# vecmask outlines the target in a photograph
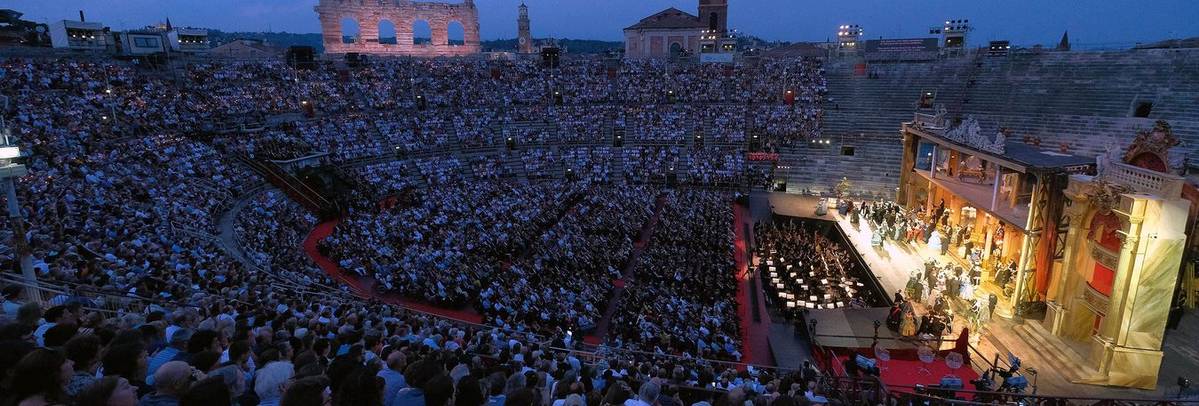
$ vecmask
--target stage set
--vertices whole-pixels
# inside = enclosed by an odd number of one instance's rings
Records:
[[[879,368],[883,382],[896,386],[936,385],[951,376],[965,383],[994,366],[1008,368],[1007,353],[1036,360],[1041,379],[1056,382],[1054,389],[1097,393],[1119,387],[1158,391],[1170,383],[1177,363],[1194,365],[1193,358],[1162,360],[1168,322],[1177,322],[1170,306],[1181,297],[1177,287],[1190,275],[1180,272],[1196,210],[1196,190],[1169,167],[1169,149],[1178,142],[1164,120],[1133,135],[1128,148],[1113,148],[1098,158],[1074,156],[1065,148],[1047,148],[1030,139],[1013,140],[1005,133],[983,137],[978,123],[970,118],[951,128],[938,116],[918,114],[915,120],[903,125],[904,147],[901,181],[894,202],[866,202],[775,194],[767,196],[773,214],[834,221],[887,296],[899,293],[917,315],[945,313],[948,327],[940,337],[894,332],[883,323],[894,307],[808,309],[804,316],[814,340],[813,353],[818,357],[831,353],[840,360],[857,353]],[[1035,382],[1037,371],[1027,368],[1021,372]],[[764,258],[754,258],[762,273]]]

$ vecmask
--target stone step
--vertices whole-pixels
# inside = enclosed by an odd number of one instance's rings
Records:
[[[1051,365],[1031,365],[1026,361],[1024,366],[1035,368],[1039,370],[1051,368],[1069,381],[1076,381],[1093,375],[1094,374],[1081,364],[1083,359],[1057,337],[1053,336],[1043,329],[1038,330],[1034,325],[1040,325],[1039,321],[1027,321],[1011,330],[1026,343],[1025,348],[1033,351]]]

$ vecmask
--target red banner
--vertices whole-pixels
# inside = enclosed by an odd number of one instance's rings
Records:
[[[748,161],[766,161],[777,162],[779,159],[779,153],[756,152],[752,152],[748,154]]]

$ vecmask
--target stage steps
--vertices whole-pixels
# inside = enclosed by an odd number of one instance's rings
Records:
[[[1017,356],[1021,357],[1025,367],[1031,367],[1041,371],[1052,370],[1067,380],[1072,382],[1091,377],[1097,374],[1097,370],[1081,363],[1087,358],[1076,353],[1069,344],[1065,343],[1062,338],[1055,336],[1043,327],[1040,321],[1028,320],[1014,326],[1011,330],[1015,336],[1024,341],[1023,345],[1014,346],[1010,343],[1005,343],[1009,348],[1016,347],[1024,350],[1014,350]],[[1041,363],[1034,359],[1027,358],[1030,352],[1041,358]]]
[[[785,369],[798,370],[803,367],[803,361],[813,361],[812,348],[805,338],[799,335],[793,325],[786,323],[771,323],[769,333],[769,347],[772,354],[775,366]]]

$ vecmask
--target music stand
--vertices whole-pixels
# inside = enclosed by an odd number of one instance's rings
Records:
[[[875,356],[878,360],[879,368],[880,373],[888,369],[883,362],[891,361],[889,350],[881,346],[881,343],[875,343],[874,350]]]
[[[956,375],[956,370],[960,369],[964,364],[964,358],[961,353],[955,352],[949,352],[945,357],[945,363],[947,367],[951,369],[952,372],[946,376],[955,378],[959,381],[961,381],[960,377]]]
[[[926,367],[935,362],[936,354],[930,347],[921,345],[918,349],[918,357],[923,365],[919,368],[918,372],[927,375],[931,375],[931,370]]]

